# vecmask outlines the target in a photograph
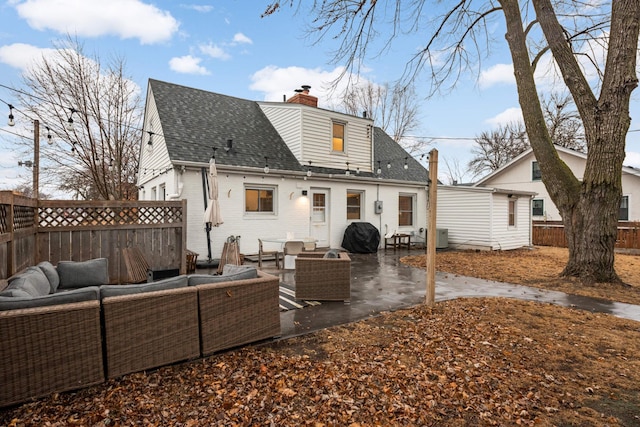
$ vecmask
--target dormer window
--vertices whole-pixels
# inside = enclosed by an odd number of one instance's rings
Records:
[[[338,122],[333,122],[332,151],[337,152],[345,152],[345,124]]]

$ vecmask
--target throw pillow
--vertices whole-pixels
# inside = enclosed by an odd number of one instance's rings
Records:
[[[51,293],[55,293],[59,285],[60,281],[58,273],[55,267],[51,263],[47,261],[43,261],[36,265],[42,270],[45,275],[49,281],[51,289]]]
[[[108,262],[107,258],[98,258],[85,261],[60,261],[57,266],[57,270],[60,280],[59,289],[69,289],[88,286],[95,286],[108,284],[109,280],[108,267]]]
[[[339,258],[339,254],[338,250],[334,249],[331,249],[325,253],[323,257],[325,259],[335,259]]]

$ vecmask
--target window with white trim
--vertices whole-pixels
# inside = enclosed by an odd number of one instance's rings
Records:
[[[514,199],[509,199],[508,206],[508,225],[511,226],[516,226],[516,211],[517,213],[516,206],[517,208],[516,202],[518,202]]]
[[[333,121],[332,124],[332,151],[337,152],[345,152],[345,130],[346,126],[345,123],[337,122]]]
[[[621,221],[629,221],[629,196],[623,196],[621,200],[620,208],[619,212],[619,216],[618,220]]]
[[[415,195],[409,194],[400,194],[398,200],[398,213],[399,211],[398,224],[400,226],[413,226],[415,222],[414,213]]]
[[[533,199],[532,202],[532,216],[544,216],[544,199]]]
[[[362,210],[363,192],[357,191],[347,190],[347,220],[358,220],[362,219]]]
[[[245,186],[245,213],[250,214],[275,214],[275,187],[263,186]]]
[[[533,161],[532,164],[532,181],[540,181],[541,179],[541,171],[539,165],[540,164],[536,161]]]

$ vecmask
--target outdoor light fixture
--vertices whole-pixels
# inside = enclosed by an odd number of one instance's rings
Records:
[[[379,160],[376,162],[378,163],[378,167],[376,171],[376,174],[379,175],[382,173],[381,166],[381,161]]]
[[[350,176],[349,162],[346,162],[346,164],[347,168],[345,172],[345,176]]]
[[[50,146],[51,144],[52,146],[53,142],[51,131],[49,127],[47,126],[45,126],[45,127],[47,131],[47,141]]]
[[[30,160],[26,160],[28,161],[18,161],[18,165],[21,166],[29,167],[29,168],[33,167],[33,162]]]
[[[149,139],[147,143],[147,151],[150,153],[152,153],[153,149],[153,142],[152,137],[154,134],[154,132],[150,131],[145,131],[148,133],[149,137]]]
[[[73,131],[74,127],[74,122],[72,117],[73,115],[73,113],[78,112],[75,108],[71,107],[70,109],[69,107],[70,113],[69,117],[65,126],[67,130],[68,131]]]
[[[408,162],[408,157],[405,157],[404,169],[406,170],[408,169],[408,165],[407,160]]]
[[[9,109],[8,122],[8,126],[15,126],[15,123],[13,113],[13,109],[14,107],[10,104],[8,104]]]
[[[263,169],[265,174],[268,174],[270,170],[268,164],[268,158],[267,156],[263,157],[265,158],[265,164],[264,169]]]

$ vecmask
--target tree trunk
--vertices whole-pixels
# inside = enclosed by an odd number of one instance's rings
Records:
[[[549,0],[533,0],[536,15],[555,60],[572,95],[584,124],[588,153],[586,167],[581,183],[557,154],[545,123],[528,54],[522,18],[517,0],[500,0],[508,27],[506,36],[511,53],[522,112],[532,148],[540,166],[543,181],[563,220],[569,251],[569,260],[562,274],[581,278],[585,282],[619,282],[614,267],[614,253],[617,230],[617,219],[621,197],[621,176],[626,134],[630,123],[628,107],[631,92],[638,85],[635,70],[635,54],[638,41],[639,0],[620,0],[613,2],[612,20],[607,61],[600,99],[595,98],[566,39]]]

